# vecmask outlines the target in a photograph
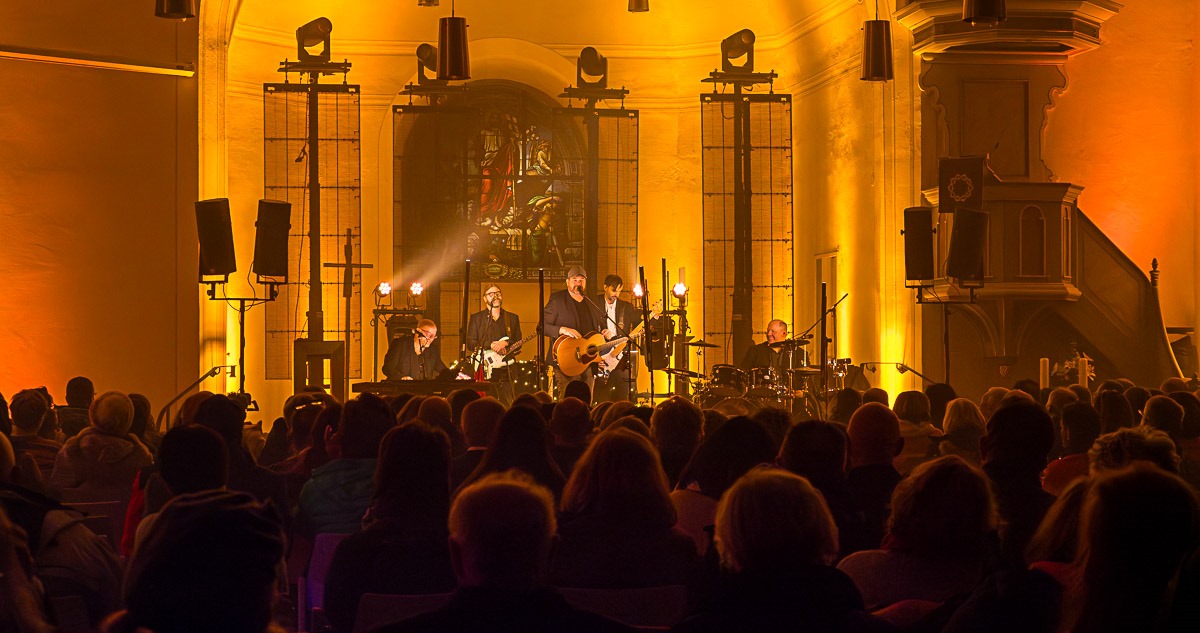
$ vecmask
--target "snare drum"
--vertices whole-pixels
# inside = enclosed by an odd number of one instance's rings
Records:
[[[780,384],[779,375],[773,367],[761,367],[751,369],[751,384],[752,388],[761,388],[774,386]]]

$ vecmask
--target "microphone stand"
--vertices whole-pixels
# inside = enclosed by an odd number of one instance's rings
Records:
[[[541,390],[545,373],[545,369],[544,365],[546,352],[545,347],[545,309],[546,305],[544,281],[545,272],[544,268],[538,268],[538,291],[540,309],[537,330],[539,335],[537,338],[537,357],[535,360],[535,391]]]
[[[642,298],[642,310],[648,344],[650,335],[648,289],[645,278],[645,271],[643,266],[638,267],[640,285],[643,289]],[[652,408],[655,403],[655,390],[653,369],[653,354],[647,347],[644,354],[644,359],[649,373],[650,403]],[[664,331],[662,340],[665,349],[666,342],[665,333]]]

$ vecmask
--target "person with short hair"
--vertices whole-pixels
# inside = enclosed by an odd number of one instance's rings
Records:
[[[838,425],[816,420],[810,420],[797,423],[789,429],[776,459],[776,463],[782,468],[806,478],[822,494],[837,525],[839,536],[839,558],[859,550],[876,548],[878,543],[868,543],[864,515],[857,508],[847,483],[845,468],[847,457],[848,439],[844,430]]]
[[[872,402],[881,404],[887,407],[890,405],[890,397],[887,391],[878,387],[870,387],[862,393],[862,404],[872,403]]]
[[[1059,425],[1062,449],[1062,456],[1048,464],[1042,474],[1042,487],[1047,493],[1057,496],[1075,479],[1088,476],[1089,468],[1088,451],[1100,433],[1100,417],[1090,403],[1074,401],[1068,404],[1062,409]]]
[[[9,404],[12,427],[11,443],[18,457],[23,454],[28,454],[42,471],[49,472],[53,467],[56,458],[63,445],[59,442],[42,438],[39,434],[44,418],[51,413],[51,406],[42,393],[33,389],[26,389],[15,394]]]
[[[547,572],[557,529],[552,493],[520,472],[490,473],[458,491],[449,514],[449,548],[458,586],[448,604],[438,610],[375,629],[376,633],[415,633],[451,631],[462,633],[526,632],[532,633],[571,632],[585,633],[632,632],[630,628],[602,617],[572,607],[548,582]]]
[[[1141,424],[1164,432],[1174,441],[1178,442],[1181,435],[1184,410],[1176,401],[1168,396],[1153,396],[1146,402]]]
[[[1120,469],[1141,461],[1150,462],[1164,471],[1174,475],[1178,474],[1180,460],[1174,443],[1166,433],[1152,427],[1143,425],[1136,427],[1119,429],[1111,433],[1101,435],[1088,453],[1091,474],[1095,474],[1103,471]]]
[[[850,421],[847,432],[849,443],[849,463],[847,475],[847,483],[856,506],[863,514],[865,522],[863,546],[878,547],[884,537],[886,520],[890,513],[892,493],[902,477],[894,465],[894,459],[903,449],[904,440],[900,435],[899,420],[893,411],[881,403],[873,402],[864,404],[856,410]]]
[[[591,333],[600,332],[608,338],[607,328],[601,326],[605,319],[603,312],[585,293],[588,274],[583,267],[577,265],[570,268],[565,279],[565,287],[550,294],[543,309],[544,335],[551,339],[547,349],[547,361],[553,369],[558,398],[563,396],[566,385],[573,378],[578,378],[590,387],[595,383],[594,365],[587,368],[579,376],[569,376],[561,370],[554,352],[555,342],[559,337],[565,336],[574,339],[580,339]]]
[[[66,386],[66,404],[55,407],[60,429],[64,435],[64,439],[69,439],[90,426],[89,410],[95,397],[95,388],[91,380],[83,376],[76,376],[69,380]]]
[[[1180,477],[1200,491],[1200,399],[1193,392],[1176,392],[1169,395],[1172,399],[1183,407],[1184,415],[1181,421],[1181,426],[1179,438],[1177,442],[1180,459]]]
[[[131,494],[133,482],[139,471],[153,462],[148,448],[129,432],[133,415],[133,404],[125,394],[111,390],[94,399],[89,410],[90,427],[81,431],[66,442],[56,458],[49,483],[51,488],[69,495],[75,500],[107,501],[120,500],[127,501]]]
[[[501,417],[505,414],[505,407],[498,401],[490,397],[474,401],[464,407],[460,423],[467,450],[453,459],[451,467],[451,490],[457,489],[470,475],[479,464],[485,453]]]
[[[511,402],[514,395],[510,364],[520,351],[517,345],[521,342],[522,336],[519,316],[503,308],[503,292],[497,284],[491,284],[484,290],[483,297],[484,309],[468,316],[465,342],[469,359],[473,364],[476,373],[482,375],[493,383],[502,402]]]
[[[920,464],[936,456],[935,439],[942,437],[942,432],[932,425],[929,399],[923,392],[914,390],[901,392],[894,403],[893,410],[900,421],[900,432],[904,442],[903,450],[895,459],[897,471],[904,475]]]
[[[784,355],[776,344],[781,343],[788,339],[788,326],[786,322],[780,319],[773,319],[768,322],[765,332],[765,341],[754,345],[747,349],[738,367],[746,371],[757,368],[773,368],[777,371],[782,372],[787,369]]]
[[[1129,428],[1134,426],[1135,420],[1133,409],[1121,391],[1112,390],[1098,391],[1094,400],[1096,409],[1100,416],[1102,434],[1110,433],[1120,428]]]
[[[490,473],[501,472],[511,469],[518,469],[531,476],[540,485],[552,491],[556,498],[560,497],[566,480],[550,453],[549,445],[550,441],[544,420],[538,411],[528,407],[518,406],[510,409],[501,416],[487,448],[478,466],[463,483],[464,487]]]
[[[1017,565],[1022,564],[1025,547],[1053,501],[1053,497],[1041,488],[1041,474],[1046,466],[1046,456],[1053,442],[1054,428],[1044,408],[1032,401],[1019,400],[1008,403],[996,410],[988,420],[981,446],[982,468],[992,484],[1002,522],[1001,535],[1004,560]]]
[[[606,339],[629,335],[643,320],[643,314],[630,303],[620,297],[623,287],[623,278],[614,274],[608,274],[603,281],[603,293],[598,297],[603,319],[602,328]],[[601,371],[594,385],[593,402],[629,400],[631,377],[636,378],[631,351],[632,346],[627,344],[625,350],[618,355],[614,352],[607,355],[603,362],[607,370]]]
[[[888,625],[864,612],[862,598],[851,580],[844,573],[830,566],[838,552],[838,530],[821,495],[806,479],[778,468],[756,468],[745,474],[722,497],[715,519],[715,541],[724,575],[712,598],[702,603],[692,615],[671,630],[677,633],[712,633],[728,631],[816,631],[842,633],[893,630]]]
[[[549,429],[553,442],[551,454],[565,477],[569,479],[577,462],[587,449],[593,429],[587,405],[584,401],[573,397],[566,397],[556,404],[550,418]]]
[[[658,404],[651,415],[650,424],[651,435],[655,446],[658,451],[671,489],[678,481],[681,473],[701,442],[703,435],[704,416],[700,409],[688,399],[678,396],[672,396]]]
[[[440,343],[438,339],[438,326],[434,321],[424,318],[418,322],[411,337],[399,336],[391,340],[383,362],[382,370],[387,380],[432,380],[448,369],[441,358]]]
[[[227,484],[228,468],[228,451],[222,438],[212,429],[199,425],[174,427],[164,435],[158,458],[158,474],[172,497],[209,490],[223,490]],[[151,512],[142,517],[135,529],[132,551],[136,550],[154,528],[160,512]]]

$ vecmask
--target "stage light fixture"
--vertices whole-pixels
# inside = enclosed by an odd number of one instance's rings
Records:
[[[438,48],[428,43],[423,43],[416,48],[418,84],[425,84],[437,80]],[[432,72],[433,76],[427,76],[426,71]]]
[[[453,80],[465,80],[470,79],[470,73],[466,18],[454,16],[454,5],[452,1],[452,16],[439,19],[438,62],[438,79],[446,81]]]
[[[676,298],[683,298],[688,293],[688,288],[683,282],[679,282],[674,285],[672,290],[673,294]]]
[[[650,9],[649,4],[649,0],[629,0],[628,5],[628,12],[648,12]]]
[[[331,60],[330,35],[332,28],[332,23],[328,18],[320,17],[298,28],[296,32],[298,51],[298,59],[302,62],[312,62],[327,63]],[[314,53],[309,50],[318,46],[322,47],[320,53]]]
[[[1005,21],[1007,17],[1005,0],[964,0],[962,20],[974,26],[996,26]]]
[[[439,6],[441,0],[418,0],[417,6],[422,7],[434,7]]]
[[[419,282],[414,282],[410,285],[409,290],[410,293],[413,297],[422,295],[424,288],[423,283]]]
[[[608,65],[607,58],[601,54],[593,47],[588,46],[582,50],[577,60],[577,88],[607,88],[607,75]]]
[[[863,28],[864,38],[861,71],[861,80],[872,82],[887,82],[894,78],[890,24],[888,20],[875,19],[866,21]]]
[[[632,290],[633,296],[640,298],[644,296],[644,290],[641,284],[638,283],[633,286]]]
[[[753,72],[754,66],[754,49],[755,35],[750,29],[744,29],[724,39],[721,43],[722,59],[722,72]],[[745,58],[744,62],[737,65],[736,61]]]
[[[385,281],[380,283],[377,288],[377,291],[380,296],[387,296],[391,294],[392,290],[390,283]]]
[[[184,21],[184,20],[196,17],[196,0],[157,0],[155,15],[160,18]]]

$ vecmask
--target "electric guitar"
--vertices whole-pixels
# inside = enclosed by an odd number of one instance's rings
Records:
[[[513,358],[522,345],[538,336],[537,331],[509,345],[505,354],[500,354],[496,352],[489,347],[479,352],[480,360],[479,364],[483,367],[486,377],[490,379],[492,372],[496,369],[507,366],[516,361]],[[502,337],[502,341],[508,340],[508,337]]]
[[[576,377],[584,373],[590,365],[601,363],[603,356],[618,348],[622,349],[629,340],[628,336],[620,337],[605,341],[603,334],[592,332],[581,338],[576,339],[562,334],[553,344],[552,350],[561,372],[567,376]]]
[[[601,357],[601,363],[598,365],[601,375],[606,376],[617,368],[623,360],[624,354],[624,350],[627,345],[627,341],[621,343],[606,354]],[[633,330],[629,332],[629,338],[636,339],[640,337],[645,328],[646,320],[642,320]],[[653,320],[661,316],[662,305],[662,301],[658,300],[652,307],[648,320]]]

